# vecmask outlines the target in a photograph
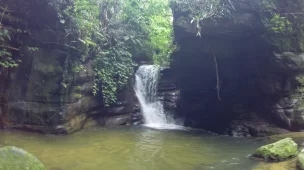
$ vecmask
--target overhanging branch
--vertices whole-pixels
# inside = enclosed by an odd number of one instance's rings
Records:
[[[17,51],[19,51],[19,49],[13,47],[2,45],[0,45],[0,47],[12,50]]]

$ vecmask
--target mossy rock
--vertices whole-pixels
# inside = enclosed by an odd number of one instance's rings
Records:
[[[256,157],[263,158],[264,160],[277,161],[282,161],[296,156],[298,152],[298,148],[296,143],[290,138],[287,138],[283,139],[271,144],[263,146],[256,150],[256,152],[252,155]]]
[[[72,93],[71,95],[71,99],[74,100],[78,100],[84,97],[84,95],[80,93]]]
[[[0,170],[46,170],[46,168],[44,166],[36,157],[22,149],[12,146],[8,146],[0,148]]]
[[[297,161],[297,165],[298,169],[303,170],[304,170],[304,150],[302,150],[300,154],[298,156]]]

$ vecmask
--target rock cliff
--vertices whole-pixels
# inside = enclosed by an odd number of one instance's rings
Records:
[[[73,39],[66,30],[64,23],[65,21],[59,18],[60,2],[54,3],[50,1],[41,1],[31,0],[27,1],[17,0],[1,0],[1,7],[0,12],[4,14],[2,24],[9,30],[13,32],[10,44],[17,49],[13,57],[21,60],[20,66],[13,68],[0,68],[0,126],[4,128],[14,128],[31,130],[46,133],[70,133],[88,126],[99,125],[118,125],[132,123],[134,118],[137,122],[140,118],[133,115],[135,104],[131,103],[134,99],[134,94],[131,83],[118,96],[118,100],[117,104],[105,109],[102,97],[93,95],[94,75],[93,63],[90,56],[83,57],[81,45],[77,44],[73,46],[70,43]]]
[[[178,78],[178,86],[181,96],[179,114],[185,118],[186,125],[205,129],[221,133],[227,133],[237,136],[261,136],[274,133],[282,133],[286,131],[280,128],[296,131],[304,129],[302,91],[303,85],[302,80],[303,44],[303,22],[291,13],[303,14],[303,3],[299,1],[267,1],[260,0],[256,1],[246,0],[214,1],[196,0],[192,2],[176,0],[170,4],[173,10],[175,38],[178,48],[172,58],[171,69]],[[210,9],[200,9],[200,7],[205,8],[202,4],[217,5],[222,9],[221,13],[212,15]],[[293,28],[284,28],[288,25]],[[297,25],[302,25],[299,29]]]

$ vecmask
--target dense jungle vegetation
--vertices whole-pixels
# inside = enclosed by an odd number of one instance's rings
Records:
[[[90,60],[94,61],[95,83],[93,94],[97,95],[101,95],[101,90],[106,106],[116,101],[116,93],[120,89],[127,83],[136,65],[134,61],[144,61],[164,66],[169,66],[169,55],[174,51],[172,27],[172,13],[169,7],[169,1],[157,0],[147,1],[141,0],[61,0],[56,1],[49,1],[48,4],[56,8],[58,12],[58,16],[62,25],[65,29],[65,33],[66,41],[65,45],[78,50],[81,54],[83,62]],[[20,62],[17,56],[25,56],[18,50],[22,43],[18,40],[18,36],[27,32],[26,26],[21,28],[13,28],[5,25],[2,20],[6,19],[10,21],[15,20],[25,25],[25,21],[19,18],[11,17],[12,11],[5,6],[1,6],[0,39],[1,46],[0,55],[0,63],[1,67],[8,68],[17,67]],[[74,71],[77,72],[84,69],[81,62],[74,66]],[[11,43],[12,38],[17,39],[16,43]],[[34,47],[30,47],[32,51],[38,50]]]
[[[145,60],[151,61],[156,64],[164,65],[168,65],[169,57],[173,50],[172,27],[171,21],[172,19],[171,12],[168,5],[168,1],[161,1],[161,0],[147,1],[121,0],[117,1],[111,0],[101,1],[95,0],[91,1],[77,0],[72,4],[68,4],[64,12],[60,14],[61,19],[64,24],[70,24],[70,29],[66,31],[77,36],[77,40],[83,44],[84,51],[83,58],[91,56],[94,61],[95,69],[95,83],[94,94],[98,94],[102,90],[106,106],[116,101],[116,92],[126,84],[133,72],[134,60]],[[81,70],[81,65],[77,68]]]

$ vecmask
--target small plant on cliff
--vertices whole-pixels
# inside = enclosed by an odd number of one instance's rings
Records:
[[[12,51],[19,51],[17,48],[11,47],[9,42],[11,41],[11,38],[9,30],[2,24],[3,18],[6,13],[7,8],[1,10],[3,10],[1,17],[0,15],[0,66],[6,68],[17,67],[19,62],[22,62],[19,60],[14,60],[12,57]]]
[[[269,28],[271,32],[277,33],[288,34],[292,32],[293,30],[291,23],[286,17],[282,17],[280,14],[276,14],[269,20],[266,19],[264,20],[265,24],[269,25],[268,29]]]
[[[178,9],[180,11],[189,15],[191,19],[190,23],[196,23],[197,32],[197,36],[201,36],[201,31],[202,27],[201,26],[203,22],[207,19],[208,20],[215,20],[226,17],[230,17],[233,10],[234,11],[235,10],[234,6],[231,0],[180,0],[171,0],[171,5],[174,9]]]
[[[277,51],[293,51],[304,50],[304,41],[302,40],[304,37],[304,6],[304,1],[286,1],[266,0],[262,0],[260,6],[259,10],[259,14],[267,31],[264,36],[277,48]]]

